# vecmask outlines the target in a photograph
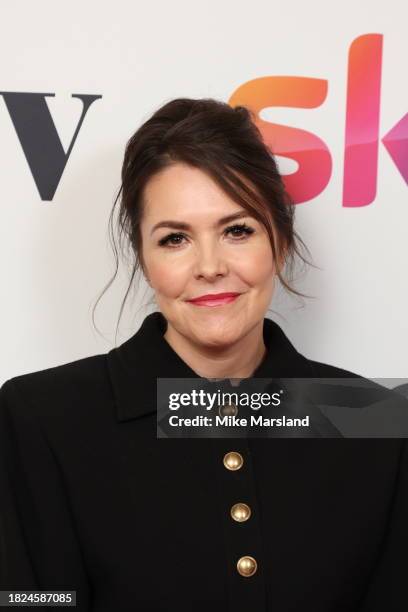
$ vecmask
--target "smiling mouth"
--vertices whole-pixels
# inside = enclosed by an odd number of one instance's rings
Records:
[[[228,304],[233,302],[242,294],[237,294],[237,295],[220,298],[209,298],[193,301],[187,302],[195,306],[199,306],[204,307],[202,306],[211,307],[220,306]]]

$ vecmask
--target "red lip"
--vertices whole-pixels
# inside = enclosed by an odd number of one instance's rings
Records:
[[[213,294],[208,294],[200,296],[199,297],[188,300],[186,301],[191,302],[198,302],[202,301],[223,299],[240,295],[240,293],[236,292],[229,292],[225,293]]]

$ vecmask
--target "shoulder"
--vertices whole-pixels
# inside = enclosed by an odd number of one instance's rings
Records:
[[[106,354],[98,354],[60,365],[16,376],[5,381],[0,389],[0,405],[3,410],[12,409],[15,417],[29,408],[30,413],[45,417],[49,414],[62,415],[65,409],[71,410],[75,406],[79,409],[87,405],[89,409],[99,400],[104,400],[111,395],[111,390],[106,361]]]
[[[359,378],[363,379],[363,376],[357,373],[329,364],[309,359],[307,360],[313,372],[317,378]]]
[[[326,417],[342,432],[345,437],[376,438],[397,438],[404,439],[408,438],[408,411],[407,390],[401,385],[391,388],[379,378],[369,378],[348,370],[329,364],[308,360],[315,377],[309,387],[313,397]]]

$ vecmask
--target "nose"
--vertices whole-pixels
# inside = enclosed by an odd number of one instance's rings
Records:
[[[194,277],[197,279],[204,278],[208,280],[212,280],[219,276],[225,276],[228,272],[228,266],[223,255],[222,248],[210,241],[197,247],[196,256],[194,264]]]

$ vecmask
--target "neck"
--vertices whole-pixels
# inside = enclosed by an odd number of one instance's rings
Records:
[[[225,347],[210,347],[193,344],[189,339],[178,333],[169,323],[163,337],[171,347],[192,370],[200,377],[217,379],[236,378],[236,379],[249,378],[265,358],[267,352],[263,337],[263,320],[245,336],[232,345]]]

